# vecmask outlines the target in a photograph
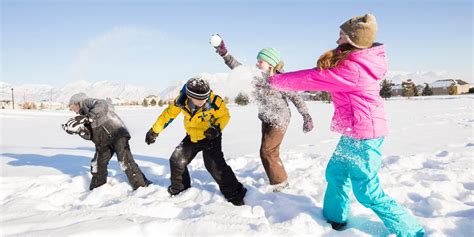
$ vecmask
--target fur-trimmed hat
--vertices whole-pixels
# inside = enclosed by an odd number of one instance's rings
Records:
[[[187,96],[195,99],[202,100],[207,99],[211,91],[209,83],[205,80],[199,77],[196,77],[189,79],[186,84],[186,94]]]
[[[376,19],[374,15],[368,13],[363,16],[359,16],[353,17],[349,20],[343,23],[340,28],[348,37],[349,43],[358,48],[370,48],[374,42],[377,30],[377,26]]]

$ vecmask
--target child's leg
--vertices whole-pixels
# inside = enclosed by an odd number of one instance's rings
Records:
[[[143,187],[148,186],[149,182],[136,163],[131,152],[128,140],[130,140],[126,137],[121,137],[115,142],[114,147],[117,157],[119,163],[121,168],[127,176],[129,182],[134,190],[139,187]]]
[[[191,142],[189,136],[186,136],[182,141],[175,149],[173,153],[170,158],[171,181],[171,185],[169,189],[172,193],[178,193],[190,187],[191,185],[189,172],[187,166],[194,158],[198,152],[197,144]]]
[[[279,156],[279,150],[285,133],[279,129],[270,125],[266,123],[262,123],[262,138],[261,142],[260,155],[262,163],[264,167],[270,183],[272,185],[278,184],[286,181],[288,177],[282,161]]]
[[[354,194],[358,201],[367,208],[371,208],[381,219],[389,231],[400,236],[419,236],[416,234],[423,234],[423,228],[417,223],[416,219],[390,197],[383,192],[377,174],[381,164],[381,157],[380,148],[383,141],[383,137],[378,139],[362,140],[354,139],[354,150],[358,150],[357,160],[351,163],[350,174]]]
[[[203,157],[205,166],[214,179],[218,184],[221,191],[227,200],[231,201],[235,199],[243,200],[246,190],[244,190],[243,186],[237,179],[234,173],[231,168],[225,161],[223,151],[222,153],[221,137],[219,137],[210,142],[203,141],[203,150]]]
[[[345,146],[345,138],[342,136],[326,168],[326,179],[328,183],[324,198],[323,210],[323,214],[327,220],[339,223],[346,223],[350,210],[349,201],[349,195],[351,187],[347,165],[345,162],[345,157],[341,155],[344,154]]]
[[[109,162],[112,157],[113,153],[109,146],[96,146],[96,152],[91,162],[91,171],[92,177],[89,189],[92,190],[106,183],[107,182],[107,178],[108,172],[107,167]]]

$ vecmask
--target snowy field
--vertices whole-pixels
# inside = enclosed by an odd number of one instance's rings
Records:
[[[168,157],[184,136],[181,115],[160,135],[155,144],[149,146],[144,143],[145,134],[163,108],[118,109],[118,113],[126,123],[132,135],[131,148],[137,162],[154,185],[133,192],[114,157],[110,163],[108,184],[89,192],[89,163],[94,153],[94,144],[65,133],[59,126],[73,114],[67,111],[0,111],[1,140],[0,161],[1,168],[0,181],[0,236],[168,236],[172,235],[199,236],[289,236],[298,235],[325,236],[384,236],[388,234],[381,221],[369,210],[357,203],[353,197],[351,217],[347,229],[341,232],[333,231],[322,217],[322,204],[326,183],[324,176],[325,167],[340,135],[328,131],[333,105],[310,101],[309,107],[315,123],[315,130],[308,134],[302,134],[302,117],[293,109],[293,118],[282,146],[281,155],[289,175],[291,188],[281,193],[269,193],[266,177],[258,155],[260,140],[260,124],[255,106],[241,107],[230,105],[232,118],[223,135],[223,148],[228,162],[240,180],[248,189],[245,206],[236,207],[225,201],[216,184],[205,169],[200,154],[190,165],[192,188],[177,197],[170,198],[166,190],[169,183]],[[391,132],[383,145],[384,159],[379,175],[385,191],[412,212],[425,228],[429,236],[474,236],[474,179],[473,96],[455,96],[424,99],[394,99],[386,102]]]

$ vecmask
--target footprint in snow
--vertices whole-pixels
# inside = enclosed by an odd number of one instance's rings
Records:
[[[474,182],[466,182],[468,183],[463,183],[464,188],[470,190],[474,190]]]
[[[450,154],[449,153],[448,151],[442,151],[438,153],[437,152],[436,157],[446,157]]]

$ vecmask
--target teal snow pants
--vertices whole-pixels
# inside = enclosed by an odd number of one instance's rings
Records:
[[[357,200],[364,206],[373,210],[383,222],[389,231],[399,236],[424,236],[424,229],[418,224],[414,217],[405,210],[402,206],[397,203],[382,190],[377,174],[381,165],[381,154],[380,149],[383,142],[384,138],[370,139],[358,139],[342,136],[326,168],[326,177],[328,184],[324,199],[323,210],[323,214],[327,220],[340,223],[347,222],[349,211],[349,197],[351,186]]]

